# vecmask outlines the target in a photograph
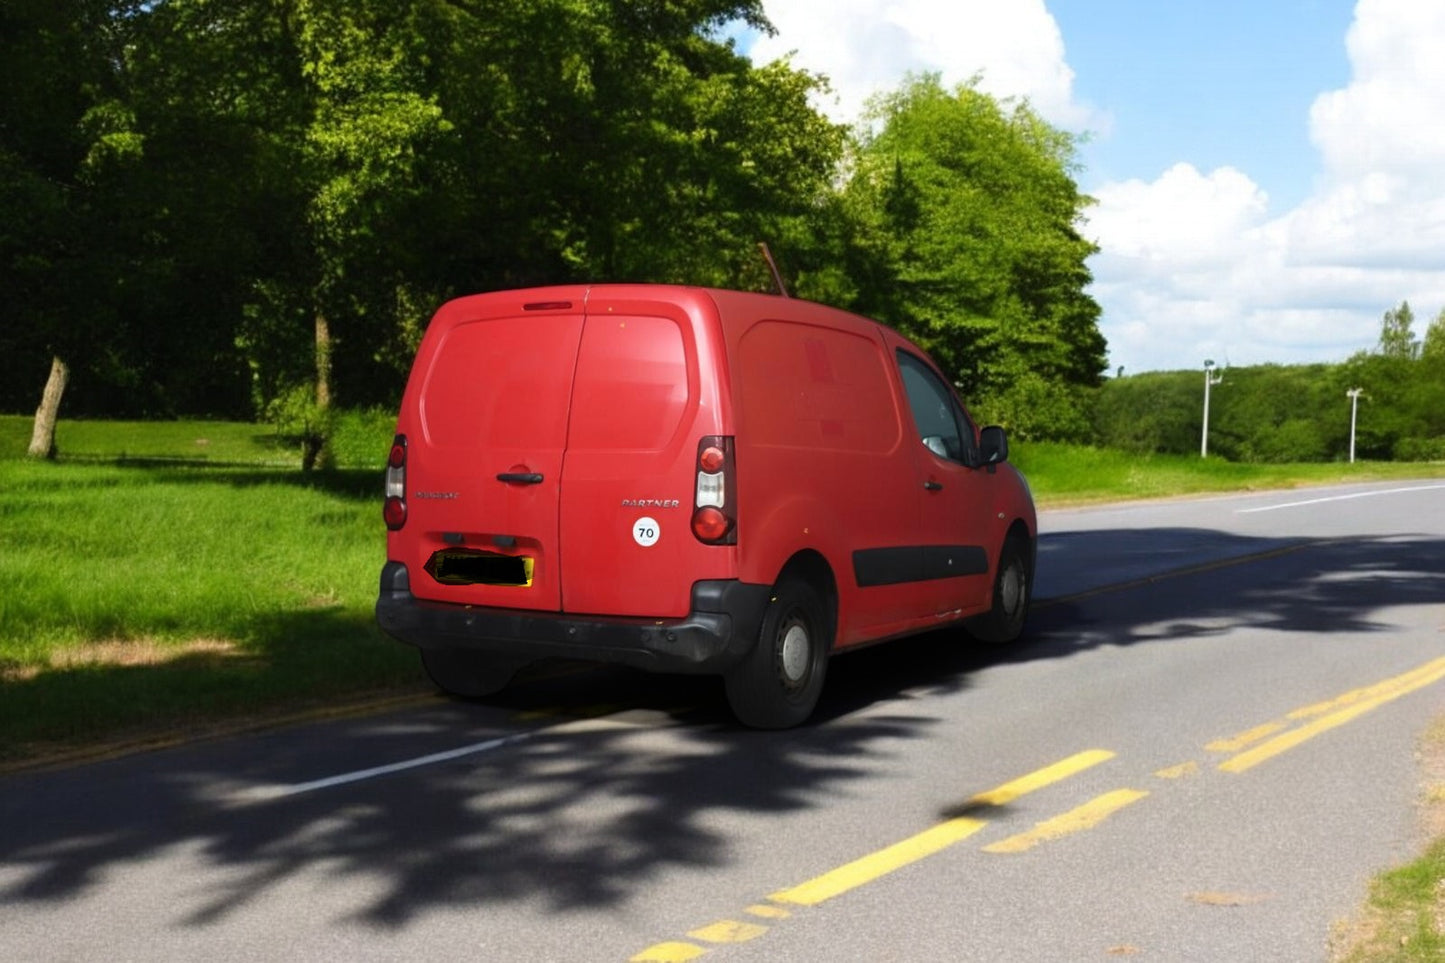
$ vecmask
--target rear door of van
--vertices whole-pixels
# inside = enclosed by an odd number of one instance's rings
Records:
[[[407,523],[390,548],[391,557],[408,564],[413,594],[420,598],[464,604],[556,611],[561,609],[562,593],[558,512],[573,378],[584,324],[585,288],[480,295],[448,302],[431,322],[404,397],[400,429],[407,437]]]
[[[563,606],[567,612],[605,615],[679,617],[689,613],[693,581],[735,576],[735,549],[730,545],[704,545],[691,531],[700,441],[731,433],[725,358],[716,304],[707,293],[693,289],[608,286],[592,289],[578,356],[564,463],[560,518]]]
[[[724,365],[715,307],[705,293],[683,288],[604,287],[507,292],[450,302],[434,320],[403,403],[402,429],[408,434],[408,520],[399,559],[412,571],[412,590],[418,597],[464,604],[597,615],[677,617],[688,614],[694,580],[727,577],[735,570],[733,548],[699,543],[690,529],[699,439],[725,433],[717,369]]]

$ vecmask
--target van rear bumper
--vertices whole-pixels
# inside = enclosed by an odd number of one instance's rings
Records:
[[[459,605],[419,599],[412,594],[406,565],[389,560],[382,569],[376,615],[379,626],[395,639],[422,649],[458,649],[487,653],[522,662],[554,657],[623,664],[651,671],[690,673],[720,673],[740,660],[754,645],[772,589],[735,580],[705,580],[693,584],[690,614],[680,619],[622,618]]]

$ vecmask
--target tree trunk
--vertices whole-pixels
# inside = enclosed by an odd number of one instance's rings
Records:
[[[54,459],[58,452],[55,437],[60,405],[69,375],[68,365],[58,356],[54,356],[50,373],[35,417],[32,437],[27,453],[28,457]]]
[[[329,410],[331,398],[332,344],[328,321],[324,314],[318,311],[315,320],[316,399],[317,408],[323,411]]]
[[[334,454],[331,447],[331,396],[332,342],[329,327],[329,322],[324,313],[317,311],[315,316],[316,414],[314,423],[308,425],[303,442],[302,465],[303,471],[309,471],[315,468],[334,468]]]

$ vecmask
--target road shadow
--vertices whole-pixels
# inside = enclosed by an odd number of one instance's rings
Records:
[[[405,723],[386,716],[333,729],[325,758],[340,771],[379,761],[413,758],[428,744],[451,748],[509,738],[507,744],[398,775],[271,799],[266,794],[297,750],[289,732],[123,760],[69,770],[0,778],[0,900],[12,908],[82,900],[113,879],[115,871],[183,850],[205,866],[199,882],[158,913],[157,924],[205,928],[275,893],[289,881],[323,868],[327,880],[358,883],[351,920],[384,929],[401,928],[426,911],[510,902],[543,903],[553,912],[614,907],[668,870],[727,866],[736,858],[726,825],[733,815],[786,813],[818,807],[886,764],[897,740],[923,738],[932,722],[923,717],[881,715],[783,732],[744,731],[728,719],[712,679],[671,679],[611,669],[525,681],[509,701],[528,710],[444,702],[409,714]],[[632,715],[586,718],[621,705]],[[648,710],[665,718],[628,722]],[[315,775],[315,753],[300,770]]]
[[[398,930],[432,909],[538,902],[556,911],[616,908],[668,871],[725,867],[739,858],[727,827],[733,817],[816,810],[889,765],[900,740],[928,739],[941,720],[927,709],[931,696],[968,689],[981,667],[1063,657],[1094,646],[1203,644],[1237,627],[1301,634],[1348,633],[1366,642],[1394,630],[1391,609],[1445,603],[1445,539],[1406,536],[1292,543],[1225,536],[1216,547],[1249,560],[1135,581],[1120,588],[1046,601],[1034,612],[1023,640],[1006,648],[982,647],[955,630],[903,640],[834,659],[822,703],[811,724],[787,732],[753,732],[732,723],[717,680],[549,664],[535,668],[515,687],[486,705],[438,701],[434,708],[326,729],[326,758],[334,773],[503,738],[507,743],[397,775],[270,798],[264,790],[316,777],[316,754],[304,755],[299,733],[287,731],[61,771],[0,777],[0,900],[14,907],[82,900],[111,879],[114,871],[182,850],[205,866],[205,882],[165,911],[183,926],[206,927],[322,868],[330,881],[354,881],[353,921]],[[1119,549],[1118,532],[1072,532],[1044,557],[1088,567]],[[1197,529],[1132,532],[1127,554],[1158,557],[1184,540],[1209,540]]]
[[[1097,563],[1108,575],[1105,586],[1041,601],[1033,612],[1025,644],[1006,656],[1009,660],[1057,657],[1094,646],[1189,642],[1244,628],[1309,635],[1374,635],[1395,629],[1389,610],[1404,606],[1430,606],[1445,603],[1445,540],[1436,536],[1402,535],[1324,539],[1258,539],[1194,529],[1162,528],[1121,533],[1104,530],[1054,536],[1061,544],[1057,559],[1115,559],[1114,569]],[[1163,559],[1149,575],[1137,570],[1134,559]],[[1194,546],[1186,557],[1177,552],[1181,543]]]
[[[272,464],[193,457],[139,455],[99,456],[66,455],[60,465],[78,465],[117,468],[144,478],[150,482],[182,485],[223,484],[242,489],[268,485],[275,485],[316,490],[350,500],[373,501],[379,506],[382,500],[384,469],[362,468],[319,468],[304,472],[298,465]],[[108,479],[66,476],[66,487],[106,488],[111,484]]]

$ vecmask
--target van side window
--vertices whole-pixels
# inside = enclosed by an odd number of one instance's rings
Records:
[[[900,350],[898,354],[899,368],[907,397],[922,443],[940,457],[971,466],[976,464],[974,435],[971,423],[946,385],[928,365],[911,354]]]

